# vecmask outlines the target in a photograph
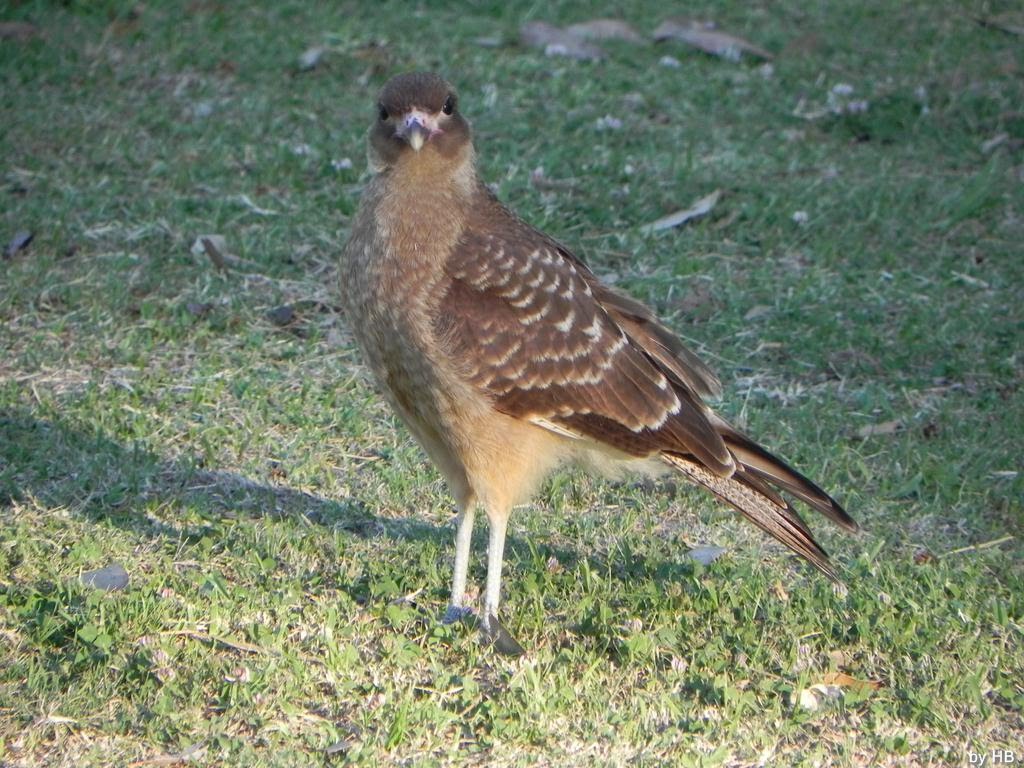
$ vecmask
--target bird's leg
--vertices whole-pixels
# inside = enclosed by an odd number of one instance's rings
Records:
[[[483,630],[500,652],[509,655],[519,655],[525,653],[525,649],[515,640],[501,624],[496,616],[500,599],[501,577],[503,562],[503,554],[508,518],[508,513],[504,512],[496,515],[489,514],[489,534],[487,576],[483,623]]]
[[[503,565],[503,554],[507,525],[507,515],[497,515],[489,518],[489,535],[487,563],[487,574],[484,613],[484,622],[486,627],[492,618],[496,618],[500,599],[501,576]]]
[[[455,562],[450,603],[443,619],[443,623],[453,623],[462,619],[471,613],[471,609],[465,605],[465,599],[467,575],[475,511],[475,503],[471,501],[461,505],[461,510],[459,515],[455,543]]]

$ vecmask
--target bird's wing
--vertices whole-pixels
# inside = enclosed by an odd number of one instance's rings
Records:
[[[465,376],[491,398],[498,410],[570,436],[582,436],[636,456],[655,455],[744,514],[748,519],[802,556],[833,579],[837,573],[801,518],[777,489],[789,492],[849,530],[858,528],[836,501],[811,481],[731,427],[704,404],[700,396],[717,392],[719,384],[711,372],[641,304],[603,286],[583,263],[556,242],[507,214],[465,231],[445,266],[448,282],[437,312],[434,331]]]
[[[717,475],[728,476],[736,469],[732,455],[711,422],[711,413],[699,397],[716,389],[715,376],[640,304],[601,285],[585,265],[554,241],[508,214],[488,220],[487,226],[466,229],[445,266],[449,282],[438,309],[435,331],[468,379],[493,399],[496,408],[506,414],[598,441],[631,455],[644,456],[667,451],[694,458]]]
[[[656,362],[662,370],[675,384],[689,388],[697,396],[718,396],[721,392],[721,384],[713,372],[667,328],[661,324],[647,306],[602,284],[587,269],[585,277],[599,303],[620,328],[630,337],[631,341]]]

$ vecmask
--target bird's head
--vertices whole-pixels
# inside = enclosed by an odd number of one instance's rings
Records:
[[[370,148],[373,164],[379,169],[390,167],[404,157],[440,158],[455,159],[463,155],[472,143],[469,124],[459,112],[457,96],[452,86],[440,76],[432,73],[414,72],[396,76],[385,84],[378,97],[376,117],[370,131]]]

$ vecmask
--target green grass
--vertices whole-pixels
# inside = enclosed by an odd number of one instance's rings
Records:
[[[0,765],[124,765],[178,755],[209,765],[409,764],[968,765],[970,753],[1024,752],[1024,607],[1021,434],[1024,423],[1024,102],[1022,38],[974,22],[975,5],[953,3],[707,4],[688,11],[779,53],[770,70],[703,57],[670,42],[658,47],[609,42],[606,62],[576,63],[512,45],[484,49],[472,40],[498,34],[510,42],[526,18],[568,23],[617,12],[583,3],[333,6],[214,3],[70,3],[8,3],[0,19],[33,21],[41,33],[28,41],[0,40],[0,241],[29,229],[36,238],[0,268]],[[564,473],[511,522],[503,617],[531,653],[512,661],[481,645],[471,626],[440,627],[452,561],[452,503],[439,477],[378,397],[337,309],[336,262],[363,179],[364,135],[377,89],[388,75],[412,68],[439,69],[457,84],[477,135],[482,174],[516,210],[581,253],[598,273],[651,304],[713,364],[727,385],[720,409],[838,495],[865,530],[855,538],[812,520],[846,576],[842,592],[697,492],[668,483],[616,483]],[[679,230],[644,238],[639,227],[718,188],[724,193],[712,216]],[[801,692],[838,671],[883,687],[851,689],[812,712],[797,705]],[[805,120],[840,82],[871,103],[865,112]],[[114,563],[131,573],[127,590],[107,593],[83,586],[79,574]],[[190,247],[201,233],[222,233],[235,260],[224,273]],[[626,18],[647,33],[665,16],[663,3],[633,3]],[[727,555],[705,568],[683,554],[697,544],[725,546]],[[298,74],[297,57],[313,44],[328,48],[320,67]],[[480,526],[470,580],[483,582],[484,526]],[[857,430],[896,419],[902,430],[859,438]],[[267,312],[291,304],[297,320],[279,328]],[[529,182],[535,167],[563,186],[541,191]],[[624,121],[621,130],[596,130],[608,114]]]

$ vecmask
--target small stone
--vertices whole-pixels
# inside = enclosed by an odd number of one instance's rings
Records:
[[[122,590],[129,584],[129,574],[119,563],[113,563],[103,568],[81,573],[80,580],[84,585],[105,591],[117,591]]]
[[[285,326],[293,322],[296,316],[294,309],[289,305],[283,305],[268,311],[266,315],[268,320],[275,325],[280,326]]]

